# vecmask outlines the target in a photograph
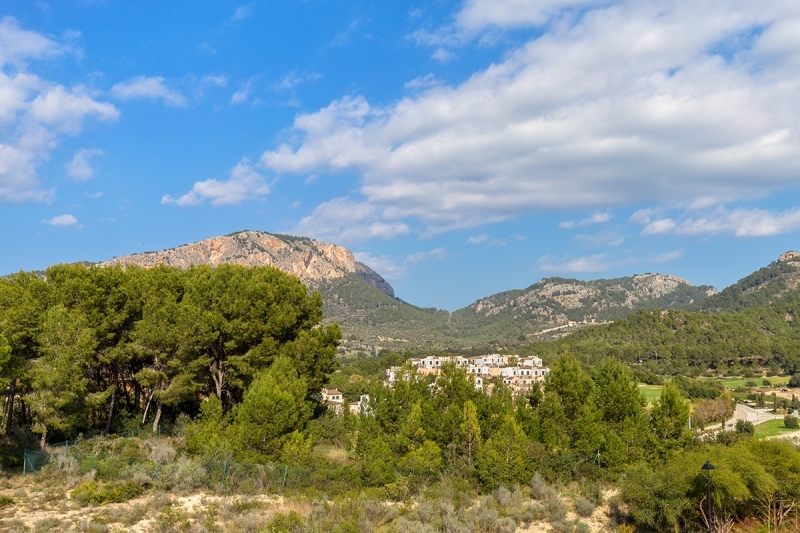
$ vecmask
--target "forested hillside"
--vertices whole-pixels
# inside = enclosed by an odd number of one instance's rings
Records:
[[[695,375],[710,369],[739,376],[745,370],[767,367],[793,374],[800,369],[800,296],[793,291],[770,305],[732,313],[720,313],[712,314],[673,310],[641,311],[610,324],[588,327],[552,343],[535,343],[530,348],[533,352],[552,358],[558,353],[569,351],[590,364],[611,356],[630,365],[642,364],[661,373]]]
[[[340,332],[337,325],[318,327],[322,319],[322,301],[319,293],[310,293],[301,281],[272,267],[245,267],[229,265],[191,267],[185,270],[160,266],[153,269],[59,265],[48,268],[44,279],[32,274],[20,273],[0,280],[0,339],[4,348],[0,348],[0,379],[7,396],[2,424],[5,433],[33,431],[42,441],[85,434],[115,431],[133,423],[152,424],[154,430],[165,417],[172,421],[178,413],[197,414],[202,398],[214,395],[226,413],[247,403],[247,392],[254,382],[264,386],[265,373],[279,360],[284,361],[277,370],[284,375],[296,374],[300,386],[290,392],[300,414],[314,407],[310,402],[336,366],[335,354]]]
[[[729,312],[738,311],[750,308],[764,306],[791,292],[796,291],[800,285],[800,256],[793,252],[787,252],[777,260],[745,277],[718,293],[702,301],[697,302],[689,308],[690,310],[708,312]]]

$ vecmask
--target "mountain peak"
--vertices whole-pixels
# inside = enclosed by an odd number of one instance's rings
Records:
[[[116,258],[100,264],[100,266],[121,265],[136,265],[146,268],[162,265],[184,268],[194,265],[206,264],[212,266],[223,264],[236,264],[246,266],[272,266],[297,277],[312,287],[323,281],[327,281],[355,274],[388,295],[394,296],[394,289],[377,273],[367,266],[357,261],[352,253],[344,247],[318,241],[310,238],[248,230],[211,238],[165,250],[138,253]]]

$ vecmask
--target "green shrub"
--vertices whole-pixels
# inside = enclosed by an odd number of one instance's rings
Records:
[[[10,506],[14,505],[15,501],[11,497],[4,495],[0,495],[0,509]]]
[[[557,493],[555,489],[548,484],[540,474],[536,471],[531,481],[531,486],[534,498],[540,501],[549,501],[557,498]]]
[[[295,512],[291,512],[287,514],[277,514],[270,520],[267,526],[263,529],[263,533],[294,533],[300,531],[303,526],[303,519]]]
[[[575,507],[576,513],[580,516],[585,518],[591,516],[593,513],[595,508],[595,504],[590,500],[580,495],[575,502]]]
[[[100,484],[91,481],[87,481],[77,486],[71,493],[72,498],[85,504],[89,504],[100,505],[108,503],[119,503],[127,501],[141,495],[144,489],[138,484],[132,481],[120,482],[115,482],[104,484]]]
[[[784,427],[791,429],[797,429],[800,425],[798,422],[798,417],[789,414],[784,417]]]

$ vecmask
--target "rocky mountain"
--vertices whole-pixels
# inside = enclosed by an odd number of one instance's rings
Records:
[[[710,297],[691,306],[690,310],[706,312],[733,312],[771,304],[776,300],[800,288],[800,253],[791,251],[783,254],[777,260],[745,277],[717,294]]]
[[[146,268],[162,265],[186,268],[192,265],[207,264],[212,266],[227,263],[249,266],[272,266],[299,278],[313,288],[320,283],[353,275],[371,285],[389,296],[394,297],[394,288],[377,273],[363,263],[356,261],[352,253],[344,247],[317,241],[309,238],[252,231],[243,231],[224,236],[215,237],[161,251],[139,253],[113,259],[98,265],[136,265]]]

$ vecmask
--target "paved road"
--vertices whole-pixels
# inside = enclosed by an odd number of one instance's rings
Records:
[[[755,425],[770,420],[779,419],[783,419],[785,415],[777,415],[769,413],[767,409],[755,409],[742,404],[737,404],[733,417],[730,419],[725,421],[726,428],[732,428],[738,420],[743,420],[752,422]],[[715,424],[706,427],[706,430],[715,430],[721,428],[721,424]]]

